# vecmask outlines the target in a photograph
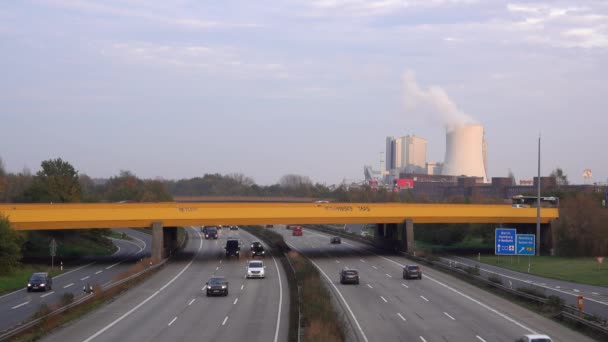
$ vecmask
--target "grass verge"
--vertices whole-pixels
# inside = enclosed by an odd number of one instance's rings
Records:
[[[494,255],[481,255],[481,262],[487,264],[507,269],[524,273],[528,273],[528,260],[530,260],[530,274],[561,280],[598,286],[608,287],[608,264],[598,268],[598,264],[596,258],[570,258],[550,256],[537,256],[529,257],[503,256],[499,257]],[[477,256],[469,256],[470,259],[477,260]]]
[[[332,342],[345,340],[345,333],[337,312],[332,305],[332,299],[328,289],[318,271],[310,261],[299,253],[290,249],[281,235],[271,230],[256,226],[249,226],[242,228],[258,237],[267,243],[274,255],[280,259],[287,274],[290,291],[290,324],[289,341],[298,341],[299,322],[299,313],[301,313],[301,328],[303,329],[302,340],[306,342],[311,341],[325,341]]]

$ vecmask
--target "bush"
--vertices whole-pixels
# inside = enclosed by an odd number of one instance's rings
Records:
[[[551,295],[547,297],[547,301],[546,304],[549,309],[553,311],[560,311],[562,307],[564,304],[564,300],[557,296]]]
[[[542,298],[546,298],[546,295],[540,290],[536,288],[528,287],[519,287],[518,286],[517,291],[528,294],[534,296]]]
[[[469,274],[471,275],[478,276],[480,275],[480,272],[479,265],[475,265],[475,267],[471,267],[469,266],[465,267],[465,271]]]
[[[64,293],[61,298],[61,302],[62,306],[66,306],[70,304],[74,301],[74,294],[72,293]]]

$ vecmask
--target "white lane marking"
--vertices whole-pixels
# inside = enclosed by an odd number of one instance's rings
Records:
[[[562,287],[560,286],[555,286],[556,289],[560,289]]]
[[[477,335],[476,334],[476,338],[481,341],[484,342],[486,342],[484,339]]]
[[[367,285],[370,289],[373,288],[370,284],[367,284]]]
[[[124,261],[120,261],[118,262],[107,267],[106,266],[106,270],[108,270],[114,267],[114,266],[118,265]]]
[[[226,323],[228,319],[228,316],[226,316],[222,323],[222,325],[223,327]]]
[[[419,336],[421,340],[421,341],[426,342],[428,342],[421,336]]]
[[[400,284],[406,288],[409,288],[406,284],[402,283]]]
[[[204,291],[205,291],[206,287],[206,286],[207,285],[203,286],[201,290]]]
[[[361,262],[365,263],[366,261],[364,259],[360,259]]]
[[[378,268],[375,266],[373,266],[371,267],[377,270]]]
[[[29,304],[31,302],[27,301],[29,302],[25,302],[20,304],[13,307],[12,308],[12,309],[16,309],[25,305]]]
[[[238,301],[238,297],[234,300],[233,305],[237,305],[236,304]]]
[[[217,268],[216,266],[216,271],[219,270],[219,265]]]
[[[118,248],[116,252],[111,255],[113,256],[117,254],[120,253],[121,249],[122,248],[118,245],[115,246]],[[115,240],[114,238],[110,238],[110,239]],[[117,238],[116,240],[118,240]]]
[[[532,281],[518,278],[516,277],[488,270],[489,269],[480,268],[480,270],[485,272],[502,276],[502,277],[528,283],[532,283]],[[565,290],[561,290],[559,286],[555,286],[555,289],[550,286],[539,286],[550,290],[572,296],[579,296],[576,294],[574,294]],[[608,305],[608,303],[590,298],[587,298],[587,300],[600,304],[604,305]],[[471,265],[469,264],[445,258],[441,258],[450,261],[466,265]],[[460,259],[464,258],[456,257]],[[466,258],[465,260],[469,261]]]
[[[334,260],[337,262],[335,263],[340,263],[340,261],[338,260]]]
[[[427,302],[429,302],[429,300],[423,296],[421,294],[420,297],[421,298]]]
[[[67,288],[68,288],[74,285],[74,283],[69,283],[71,284],[68,284],[63,287],[64,289]]]
[[[140,248],[140,250],[135,254],[142,252],[147,246],[146,242],[141,239],[138,238],[132,235],[128,235],[132,238],[142,243],[143,245],[143,247],[138,246],[135,244],[136,246]],[[127,240],[126,240],[124,241],[131,242]]]
[[[274,342],[277,342],[278,340],[279,331],[281,315],[282,302],[283,294],[283,290],[281,280],[280,271],[278,267],[278,265],[275,258],[273,256],[273,260],[275,264],[275,267],[277,271],[277,276],[279,284],[279,303],[277,316],[275,332]]]
[[[446,312],[443,313],[448,317],[453,320],[455,320],[455,318],[450,315]]]
[[[537,332],[508,316],[472,297],[463,293],[437,280],[430,276],[426,275],[426,278],[467,299],[473,302],[494,313],[506,320],[526,330],[532,334],[537,334]],[[383,256],[378,255],[374,253],[373,254],[380,257],[401,267],[405,266],[393,260]],[[351,246],[355,247],[354,245]]]
[[[223,260],[220,260],[219,263],[221,264]]]
[[[91,277],[89,276],[87,276],[82,278],[79,280],[83,281]]]
[[[399,313],[396,314],[404,321],[406,321],[406,318]]]
[[[196,299],[196,298],[192,299],[188,304],[188,306],[191,306]]]
[[[173,318],[168,324],[168,326],[170,326],[177,320],[177,316]]]
[[[241,287],[241,290],[245,289],[244,288],[244,283]]]
[[[579,293],[581,291],[577,289],[573,289],[573,290],[575,293]]]
[[[388,301],[382,296],[379,297],[386,303],[388,303]]]
[[[97,274],[95,275],[102,273],[103,271],[104,270],[100,270],[94,273]]]
[[[89,342],[91,341],[127,317],[141,307],[154,298],[162,291],[169,286],[185,272],[192,264],[202,248],[203,244],[203,240],[200,232],[195,231],[199,236],[201,242],[198,249],[196,254],[186,266],[176,275],[168,282],[159,289],[136,306],[103,328],[98,331],[94,334],[82,342]]]
[[[52,291],[50,292],[40,296],[40,298],[42,298],[46,297],[55,293],[56,292]]]
[[[392,278],[392,276],[390,274],[386,274],[387,277]]]
[[[600,294],[596,292],[592,292],[593,295],[598,295]]]
[[[345,305],[347,309],[354,321],[357,327],[365,342],[369,341],[366,336],[362,328],[352,310],[346,301],[344,297],[340,291],[327,274],[320,267],[317,263],[310,259],[309,259],[318,270],[323,274],[327,281],[335,290],[338,294],[340,298]],[[300,251],[292,245],[288,244],[291,248]]]

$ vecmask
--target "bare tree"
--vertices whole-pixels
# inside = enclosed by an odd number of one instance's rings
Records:
[[[239,184],[243,186],[248,187],[252,186],[256,183],[255,182],[252,178],[248,177],[241,173],[235,173],[227,175],[227,177],[232,179]]]
[[[555,178],[556,180],[557,185],[560,186],[568,185],[569,183],[567,176],[562,169],[558,167],[559,168],[557,168],[551,172],[550,176]]]
[[[279,181],[279,185],[284,188],[290,189],[294,189],[312,186],[312,181],[309,177],[300,175],[292,174],[288,174],[281,177]]]

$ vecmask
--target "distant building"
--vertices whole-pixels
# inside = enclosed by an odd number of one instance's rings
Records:
[[[393,174],[406,171],[412,173],[421,173],[425,172],[426,168],[427,140],[423,138],[411,135],[396,138],[392,137],[386,137],[386,170],[389,174]]]

